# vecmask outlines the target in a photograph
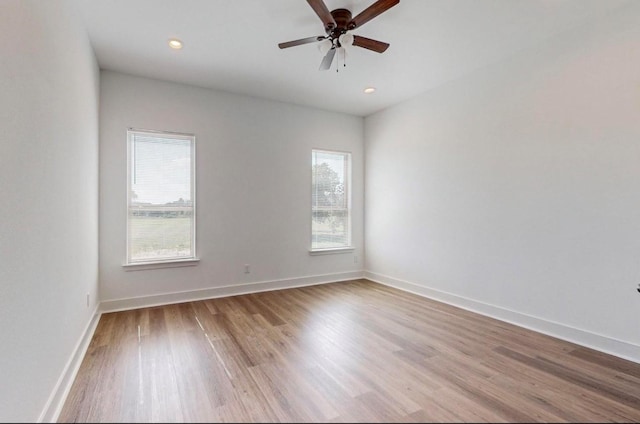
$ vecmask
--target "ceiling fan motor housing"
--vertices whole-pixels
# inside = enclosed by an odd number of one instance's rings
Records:
[[[339,39],[340,35],[344,34],[349,30],[354,29],[356,25],[352,21],[352,13],[347,9],[339,8],[330,12],[337,26],[333,27],[329,25],[325,27],[325,30],[330,39]]]

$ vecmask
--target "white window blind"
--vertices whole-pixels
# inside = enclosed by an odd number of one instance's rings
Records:
[[[351,218],[350,209],[351,205],[350,182],[351,154],[346,152],[318,150],[313,149],[312,154],[312,237],[311,250],[318,250],[351,247]]]
[[[195,137],[191,135],[146,131],[128,130],[128,205],[127,234],[127,264],[170,261],[195,258]]]

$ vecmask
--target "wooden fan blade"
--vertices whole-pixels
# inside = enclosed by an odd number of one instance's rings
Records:
[[[323,0],[307,0],[308,4],[310,5],[321,20],[323,22],[325,29],[333,29],[336,27],[336,23],[334,19],[329,10],[325,4]]]
[[[363,25],[367,22],[384,12],[399,3],[400,0],[378,0],[355,17],[350,21],[348,25],[348,29],[352,30]]]
[[[335,47],[330,49],[324,57],[320,65],[319,70],[326,70],[330,69],[332,62],[336,52],[336,48]]]
[[[379,53],[383,53],[390,45],[387,43],[375,40],[360,36],[354,35],[353,45],[374,51]]]
[[[326,37],[322,36],[316,36],[312,37],[309,37],[292,41],[280,43],[278,45],[280,49],[282,49],[296,46],[320,41],[324,39]]]

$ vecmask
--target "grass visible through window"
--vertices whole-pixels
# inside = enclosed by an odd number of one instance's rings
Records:
[[[191,244],[191,227],[192,221],[190,217],[138,217],[134,216],[130,217],[129,226],[131,241],[131,257],[137,261],[150,260],[161,258],[176,258],[190,256]]]

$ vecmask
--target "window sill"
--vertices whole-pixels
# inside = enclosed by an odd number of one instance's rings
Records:
[[[354,251],[356,249],[353,247],[343,247],[341,248],[316,249],[310,250],[309,251],[309,255],[315,256],[316,255],[338,254],[341,253],[350,253]]]
[[[199,264],[200,258],[191,258],[189,259],[185,259],[165,261],[149,262],[143,262],[127,264],[122,265],[125,271],[133,271],[155,269],[168,268],[179,267],[194,266]]]

